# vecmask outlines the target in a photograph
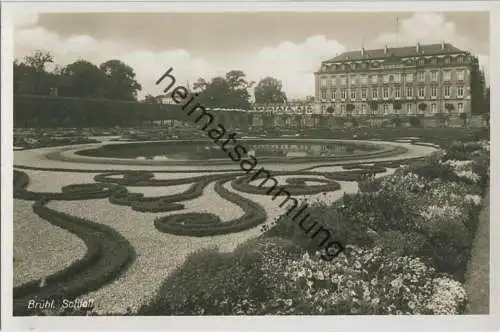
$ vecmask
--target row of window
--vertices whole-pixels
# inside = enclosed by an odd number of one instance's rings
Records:
[[[341,104],[336,107],[334,105],[330,106],[324,105],[321,106],[321,110],[324,112],[328,112],[329,110],[333,110],[333,112],[339,113],[343,114],[346,113],[346,104]],[[393,109],[392,104],[383,104],[381,109],[384,114],[395,113],[401,113]],[[411,104],[404,104],[404,108],[407,113],[414,113],[417,109],[417,105]],[[374,112],[365,104],[361,104],[361,114],[368,114],[368,109],[370,109],[370,112]],[[463,103],[459,103],[458,102],[456,112],[461,114],[464,110],[464,106]],[[437,113],[437,103],[432,103],[430,109],[431,113]],[[357,114],[358,112],[354,109],[353,113]],[[419,110],[420,113],[424,113],[423,112]]]
[[[340,84],[345,85],[348,83],[348,78],[350,84],[368,84],[368,82],[375,84],[380,82],[387,83],[395,82],[396,83],[400,83],[404,79],[405,82],[413,82],[415,74],[411,73],[400,74],[396,74],[363,75],[340,76]],[[329,85],[337,86],[337,78],[334,76],[329,79],[323,77],[321,80],[321,86],[325,87]],[[416,72],[416,81],[425,82],[428,75],[425,71]],[[442,77],[444,81],[450,81],[452,77],[452,70],[446,70],[442,72]],[[465,70],[456,70],[456,80],[461,81],[465,80]],[[430,71],[430,80],[436,82],[438,81],[439,71]]]
[[[364,62],[362,63],[340,64],[331,64],[331,68],[335,70],[344,70],[353,69],[353,70],[361,68],[363,69],[367,69],[371,66],[378,66],[378,63],[372,63]],[[416,61],[420,65],[425,65],[427,61],[423,58],[421,58]],[[464,62],[464,58],[460,55],[457,59],[456,63],[462,64]],[[435,57],[431,59],[430,63],[434,65],[438,65],[438,59]],[[444,57],[444,64],[451,64],[451,57]],[[412,60],[402,61],[408,65],[411,65]],[[328,66],[323,65],[323,69],[327,69]]]
[[[389,88],[386,87],[382,88],[371,88],[371,98],[379,98],[379,89],[382,90],[381,98],[401,98],[401,88],[398,87],[394,88]],[[325,90],[321,90],[321,99],[337,99],[339,96],[335,88],[329,91]],[[443,86],[443,97],[450,97],[454,88],[451,86]],[[425,87],[417,87],[417,96],[420,98],[426,98],[426,91]],[[456,89],[456,94],[459,98],[464,96],[464,86],[458,86]],[[407,87],[405,90],[406,94],[403,97],[413,97],[414,87]],[[438,87],[433,85],[430,89],[431,97],[437,97],[438,91]],[[355,89],[351,89],[349,94],[351,99],[357,99],[358,93],[359,91]],[[347,99],[347,89],[340,89],[340,99]],[[368,94],[368,88],[361,88],[361,98],[366,99]]]

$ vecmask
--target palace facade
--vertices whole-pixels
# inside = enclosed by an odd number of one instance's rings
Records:
[[[448,43],[417,45],[408,47],[388,48],[369,50],[349,51],[321,63],[321,68],[315,73],[315,94],[316,102],[321,114],[329,114],[339,116],[374,116],[407,115],[433,116],[441,114],[456,115],[463,113],[470,114],[474,103],[474,83],[480,74],[478,60],[469,52],[461,50]]]

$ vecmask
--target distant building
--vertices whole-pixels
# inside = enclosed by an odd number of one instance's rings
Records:
[[[426,115],[471,113],[475,86],[474,84],[480,72],[477,58],[466,52],[444,42],[443,43],[392,48],[385,47],[381,49],[349,51],[321,63],[321,68],[315,73],[315,97],[321,113],[340,116],[351,115]]]
[[[177,104],[172,98],[171,93],[166,93],[168,94],[160,95],[156,97],[159,102],[163,104]]]
[[[318,113],[314,101],[293,101],[277,104],[254,104],[251,108],[250,112],[262,112],[274,114],[293,114],[300,115],[313,114]]]

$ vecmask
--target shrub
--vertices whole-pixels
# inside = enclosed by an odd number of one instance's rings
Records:
[[[344,218],[353,222],[365,224],[375,238],[375,242],[387,252],[396,252],[402,255],[416,255],[426,258],[431,259],[433,264],[441,271],[452,273],[461,277],[471,243],[476,220],[473,216],[478,213],[477,200],[474,196],[473,187],[462,182],[455,182],[447,181],[437,178],[430,180],[412,173],[399,173],[380,179],[366,181],[361,188],[365,191],[356,194],[346,195],[342,198]],[[426,244],[424,247],[415,243]],[[457,230],[461,236],[456,235]],[[391,240],[391,236],[396,237]]]
[[[288,260],[300,257],[301,250],[291,242],[280,239],[268,238],[252,241],[239,247],[232,253],[220,253],[214,249],[210,250],[204,249],[189,256],[181,268],[175,271],[164,283],[155,299],[139,310],[139,315],[234,315],[241,314],[248,315],[265,314],[269,310],[264,304],[275,298],[280,289],[284,286],[283,267]]]
[[[417,162],[413,163],[402,170],[402,172],[407,174],[410,173],[417,175],[428,180],[438,179],[442,179],[446,181],[457,181],[459,178],[455,173],[452,168],[445,164],[439,163],[438,161],[424,160],[426,161]]]
[[[418,203],[417,194],[409,194],[405,195],[400,192],[393,190],[384,190],[372,193],[361,193],[344,195],[340,212],[345,219],[349,220],[353,223],[358,223],[363,224],[377,232],[389,230],[398,230],[404,232],[414,231],[415,223],[420,217],[415,207]]]
[[[381,248],[385,254],[393,254],[399,256],[424,257],[429,257],[430,255],[429,251],[430,243],[426,236],[417,232],[409,232],[405,233],[400,231],[393,230],[378,232],[379,237],[375,240],[375,245]]]
[[[292,216],[284,215],[280,216],[276,222],[275,226],[265,233],[265,236],[275,236],[289,239],[311,253],[318,251],[318,243],[325,237],[316,237],[312,236],[320,229],[327,229],[330,235],[329,241],[337,241],[344,244],[353,244],[368,245],[374,242],[367,231],[366,225],[362,223],[356,223],[351,220],[344,218],[339,209],[339,204],[327,205],[323,203],[315,203],[309,207],[307,211],[310,216],[307,221],[301,225],[299,220],[293,220]]]
[[[417,117],[410,117],[409,121],[411,126],[415,128],[423,127],[422,126],[420,119]]]

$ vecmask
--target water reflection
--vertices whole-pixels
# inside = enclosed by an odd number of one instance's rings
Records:
[[[244,157],[251,155],[256,158],[269,157],[281,157],[285,158],[304,157],[326,157],[344,155],[349,155],[368,151],[366,147],[362,148],[338,143],[320,144],[304,144],[306,143],[299,144],[279,143],[277,144],[250,144],[244,145],[247,154],[241,154],[242,149],[239,147],[240,154]],[[166,146],[161,149],[158,147],[152,149],[151,147],[137,149],[135,158],[145,160],[200,160],[221,159],[228,158],[228,153],[234,151],[235,146],[225,145],[227,152],[221,149],[221,146],[213,145],[175,146]],[[123,155],[121,157],[128,158],[133,157]]]

